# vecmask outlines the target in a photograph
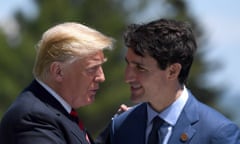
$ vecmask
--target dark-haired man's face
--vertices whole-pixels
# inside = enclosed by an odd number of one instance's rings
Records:
[[[155,59],[148,55],[147,55],[143,57],[135,54],[133,50],[129,47],[125,58],[127,65],[125,71],[125,81],[130,85],[131,95],[131,100],[136,103],[141,102],[148,102],[152,103],[153,102],[164,103],[164,102],[166,98],[169,86],[168,71],[159,69],[157,62]]]

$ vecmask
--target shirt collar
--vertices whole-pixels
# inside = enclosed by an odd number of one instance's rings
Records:
[[[147,124],[149,125],[154,117],[158,115],[160,117],[166,122],[171,125],[174,126],[176,123],[189,97],[188,94],[186,87],[184,86],[183,92],[182,93],[178,99],[176,100],[168,107],[163,111],[160,113],[159,113],[155,111],[148,105],[147,106],[148,117]]]
[[[48,91],[57,101],[61,103],[61,104],[68,113],[70,113],[72,108],[71,107],[65,100],[52,89],[47,85],[43,82],[37,79],[35,80]]]

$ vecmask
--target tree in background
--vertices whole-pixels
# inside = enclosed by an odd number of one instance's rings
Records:
[[[1,53],[0,62],[1,69],[0,74],[1,83],[0,84],[0,94],[1,98],[0,105],[0,117],[20,91],[32,80],[32,73],[31,73],[34,61],[35,51],[34,47],[40,38],[42,33],[47,29],[55,24],[70,21],[80,22],[96,29],[116,39],[115,48],[112,52],[106,52],[109,61],[103,65],[106,78],[105,83],[101,84],[100,90],[97,94],[95,103],[89,106],[80,109],[79,113],[91,133],[97,134],[109,121],[118,108],[121,103],[132,104],[129,100],[129,91],[128,87],[124,82],[124,65],[125,67],[124,57],[125,49],[123,49],[122,34],[127,24],[134,22],[132,16],[137,15],[141,18],[141,14],[145,9],[153,0],[140,0],[136,1],[118,0],[103,0],[99,1],[83,0],[62,0],[61,2],[57,0],[38,0],[36,2],[39,8],[39,14],[37,18],[33,20],[26,19],[26,18],[18,13],[17,12],[16,17],[21,29],[21,42],[13,47],[6,42],[3,35],[0,32],[0,43],[1,47],[0,52]],[[202,96],[197,98],[210,105],[214,106],[214,100],[218,91],[215,89],[204,87],[203,77],[208,72],[211,65],[204,63],[203,58],[204,52],[202,43],[205,42],[203,38],[202,28],[199,27],[196,21],[189,13],[185,1],[181,0],[167,0],[163,3],[156,3],[159,5],[159,9],[167,7],[166,12],[159,12],[159,17],[174,18],[180,20],[188,20],[193,24],[199,44],[199,51],[192,68],[191,74],[189,78],[188,87],[190,87],[195,95]],[[14,44],[14,41],[9,42]]]

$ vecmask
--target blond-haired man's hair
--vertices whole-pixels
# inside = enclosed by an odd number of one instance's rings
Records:
[[[59,61],[64,62],[73,60],[76,58],[80,58],[96,52],[100,50],[108,49],[112,49],[113,39],[93,29],[81,24],[73,22],[68,22],[66,23],[59,24],[47,30],[43,35],[36,48],[37,50],[37,54],[35,64],[33,69],[33,73],[35,77],[41,80],[46,79],[48,74],[51,63],[55,61]]]

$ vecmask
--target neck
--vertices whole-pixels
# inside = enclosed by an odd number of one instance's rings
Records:
[[[158,96],[157,99],[154,100],[149,102],[149,104],[152,108],[153,109],[157,112],[159,113],[163,111],[168,107],[175,101],[180,97],[183,91],[183,86],[179,85],[176,88],[175,86],[175,91],[171,91],[173,90],[167,92],[166,95]]]

